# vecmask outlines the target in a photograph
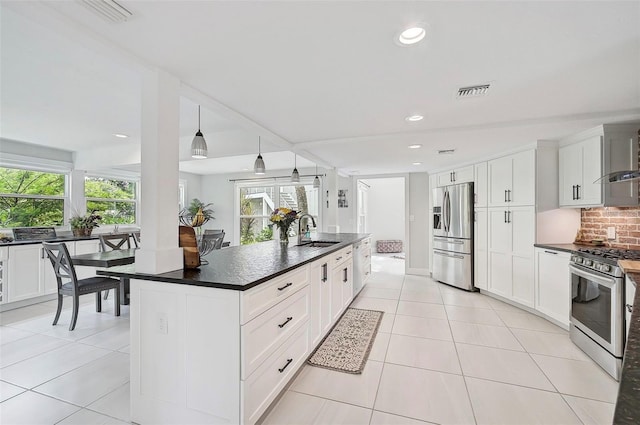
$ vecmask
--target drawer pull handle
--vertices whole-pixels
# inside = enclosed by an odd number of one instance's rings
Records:
[[[287,317],[286,321],[281,324],[278,325],[279,328],[282,328],[290,322],[293,318],[294,317]]]
[[[633,306],[629,304],[626,304],[627,311],[630,313],[632,312],[633,308]]]
[[[347,277],[348,273],[347,268],[344,268],[343,271],[344,274],[343,281],[345,284],[348,280],[348,275]]]
[[[336,258],[336,261],[338,261],[342,259],[342,256],[340,256]]]
[[[365,255],[365,258],[368,258],[369,256],[370,255]]]
[[[285,365],[281,368],[280,368],[277,370],[281,373],[284,372],[285,369],[290,365],[293,360],[294,359],[287,359],[287,361]]]
[[[552,251],[546,250],[543,252],[556,255],[559,253]]]
[[[293,284],[294,283],[290,282],[285,285],[281,287],[277,288],[280,292],[281,291],[293,285]]]
[[[350,255],[352,252],[353,251],[349,251],[345,253],[347,254],[345,255]]]

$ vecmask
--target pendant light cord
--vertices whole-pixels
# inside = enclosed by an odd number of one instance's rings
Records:
[[[200,114],[200,105],[198,105],[198,131],[202,130],[201,129]]]

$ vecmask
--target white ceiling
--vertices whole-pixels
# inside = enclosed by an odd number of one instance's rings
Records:
[[[640,119],[640,2],[468,2],[184,1],[118,1],[134,13],[128,23],[107,23],[77,2],[2,2],[1,136],[76,151],[139,143],[140,68],[155,65],[177,76],[185,84],[181,108],[181,170],[207,174],[252,168],[259,134],[263,139],[263,152],[274,152],[271,169],[292,160],[280,152],[288,150],[346,173],[372,174],[435,170],[496,155],[542,139],[555,139],[601,123]],[[197,103],[203,104],[202,127],[213,160],[190,161],[187,153],[197,125]],[[394,33],[414,22],[427,23],[426,41],[410,47],[398,47],[393,40]],[[457,87],[491,82],[490,94],[482,98],[455,100]],[[425,120],[408,124],[403,117],[419,112]],[[456,147],[454,154],[438,158],[436,150]],[[115,131],[131,135],[124,141],[112,137]],[[407,144],[422,143],[421,150],[407,150]]]

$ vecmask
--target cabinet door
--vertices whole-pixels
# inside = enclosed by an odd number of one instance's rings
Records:
[[[43,294],[43,289],[41,285],[41,272],[42,268],[41,257],[41,244],[13,246],[9,249],[8,269],[8,302],[12,302],[26,299],[38,296]]]
[[[343,280],[343,267],[340,265],[333,269],[331,277],[331,309],[330,307],[331,315],[331,324],[335,323],[340,316],[343,310],[343,303],[342,286],[344,285]]]
[[[488,289],[488,284],[487,280],[488,276],[488,244],[488,222],[487,224],[488,214],[486,208],[478,208],[475,210],[474,243],[474,286],[480,289]]]
[[[321,340],[321,325],[322,303],[321,288],[322,282],[322,262],[314,262],[310,267],[310,291],[309,295],[310,307],[310,333],[311,345],[315,346]]]
[[[449,185],[453,183],[453,170],[451,171],[443,172],[437,174],[437,185],[438,187],[445,186]]]
[[[601,136],[595,136],[580,143],[582,154],[581,169],[582,173],[582,177],[579,184],[580,186],[578,193],[578,205],[599,205],[603,203],[602,196],[603,185],[600,183],[593,183],[602,176],[602,149]]]
[[[343,284],[342,288],[343,308],[346,309],[349,305],[353,299],[354,282],[353,281],[353,261],[349,260],[343,264]]]
[[[488,191],[487,184],[487,162],[482,162],[474,166],[474,203],[476,207],[487,207],[487,195]]]
[[[510,156],[492,160],[487,162],[488,172],[488,186],[489,206],[505,206],[508,204],[507,191],[512,189],[511,185],[512,179],[512,160]]]
[[[461,183],[474,182],[474,166],[472,165],[467,167],[456,169],[453,172],[453,183],[457,184]]]
[[[559,149],[559,202],[560,206],[575,206],[578,202],[575,198],[575,186],[581,184],[582,178],[582,151],[580,145],[568,145]]]
[[[515,301],[530,307],[534,307],[534,253],[535,233],[535,207],[514,207],[509,209],[508,216],[508,225],[510,226],[511,240],[512,298]]]
[[[549,317],[554,319],[568,328],[569,326],[571,296],[570,291],[571,285],[569,267],[570,253],[559,251],[540,248],[535,248],[535,309]]]
[[[511,187],[511,192],[508,193],[509,205],[514,206],[535,205],[535,150],[531,150],[511,155],[512,166]]]
[[[320,270],[321,274],[320,285],[320,304],[321,306],[320,311],[321,333],[321,337],[327,334],[332,325],[331,299],[331,272],[328,261],[324,261],[321,266]]]
[[[511,227],[507,221],[507,210],[502,208],[493,209],[488,209],[488,290],[502,296],[506,297],[510,299],[512,295],[511,269],[512,265],[511,258]]]

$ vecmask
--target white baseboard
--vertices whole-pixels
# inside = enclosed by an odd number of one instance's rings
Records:
[[[430,276],[429,269],[423,268],[408,268],[405,273],[411,275]]]
[[[0,312],[2,312],[27,306],[56,299],[57,299],[57,294],[47,294],[49,295],[40,296],[19,301],[13,302],[8,303],[0,305]]]

